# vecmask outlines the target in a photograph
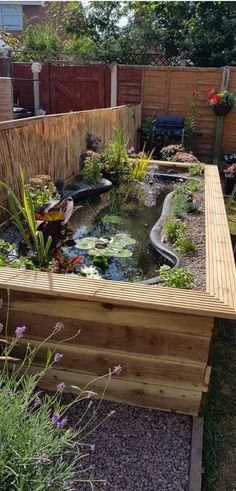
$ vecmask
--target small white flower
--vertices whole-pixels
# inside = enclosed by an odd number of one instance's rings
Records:
[[[85,266],[80,270],[83,275],[84,275],[88,278],[93,279],[101,279],[101,277],[98,272],[98,271],[95,267],[91,266]]]

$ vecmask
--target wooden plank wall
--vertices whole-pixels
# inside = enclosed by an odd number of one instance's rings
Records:
[[[40,174],[49,174],[53,180],[60,178],[68,178],[79,172],[80,153],[85,149],[86,136],[88,132],[100,137],[103,145],[113,139],[115,127],[119,128],[132,145],[136,146],[137,131],[141,123],[141,106],[123,106],[116,108],[101,109],[79,112],[73,112],[62,115],[38,117],[4,123],[0,123],[0,179],[10,185],[19,194],[19,167],[23,166],[27,178]],[[7,202],[6,196],[1,192],[1,205],[7,207]],[[0,222],[4,220],[8,215],[1,209],[0,216]]]
[[[143,107],[142,118],[144,121],[147,116],[155,116],[158,114],[188,115],[189,104],[194,90],[199,92],[196,103],[196,112],[195,116],[196,126],[196,131],[202,132],[202,137],[195,137],[193,149],[198,157],[203,161],[212,163],[213,150],[216,126],[216,117],[206,101],[206,91],[208,87],[214,87],[217,91],[221,85],[223,68],[159,67],[145,67],[143,70],[143,90],[142,99]],[[222,145],[222,154],[226,151],[236,150],[236,109],[233,109],[230,114],[226,116],[224,134]],[[236,68],[231,68],[229,88],[236,94]]]
[[[8,334],[12,336],[17,325],[27,325],[26,338],[19,342],[14,355],[22,357],[27,342],[36,345],[48,336],[57,322],[63,322],[64,330],[59,332],[39,353],[34,363],[37,367],[44,363],[48,348],[55,349],[63,354],[63,359],[43,381],[43,387],[55,390],[57,383],[64,381],[67,385],[67,390],[71,391],[69,385],[82,386],[96,376],[104,374],[115,365],[121,364],[122,370],[120,377],[115,377],[107,391],[105,398],[129,404],[196,415],[200,412],[203,386],[213,325],[213,318],[194,315],[172,313],[145,307],[132,307],[132,302],[124,301],[118,304],[113,300],[109,305],[93,298],[87,301],[78,297],[76,300],[64,297],[62,292],[60,298],[20,292],[10,290],[10,319]],[[89,388],[101,393],[102,382],[97,382]],[[75,335],[80,328],[80,334],[73,339],[62,340]],[[6,296],[6,291],[1,290],[1,298]],[[62,341],[57,349],[55,341]]]
[[[4,121],[11,120],[13,117],[13,98],[12,85],[11,78],[4,77],[0,77],[0,121]]]

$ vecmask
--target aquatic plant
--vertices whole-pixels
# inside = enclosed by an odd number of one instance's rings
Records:
[[[120,130],[117,127],[114,131],[114,141],[109,144],[104,150],[102,157],[102,160],[104,164],[104,168],[105,172],[109,174],[110,179],[114,182],[114,181],[118,183],[124,180],[124,173],[128,173],[127,164],[127,142],[125,142],[124,138]]]
[[[40,266],[44,266],[48,264],[50,247],[52,242],[52,238],[50,235],[45,242],[42,231],[38,231],[38,227],[36,219],[33,201],[29,190],[25,185],[23,170],[24,169],[20,168],[20,178],[22,198],[22,204],[13,191],[6,183],[0,181],[0,185],[7,191],[9,200],[9,205],[11,218],[29,249],[29,250],[33,249],[37,254],[37,260]]]
[[[120,224],[122,222],[122,218],[120,216],[116,215],[107,215],[109,214],[102,216],[102,220],[104,223],[111,224]]]
[[[83,250],[87,250],[89,255],[99,257],[99,256],[106,257],[123,257],[123,258],[132,256],[132,251],[126,248],[127,246],[135,244],[135,240],[131,238],[128,234],[122,233],[118,233],[109,239],[105,239],[108,243],[104,242],[104,248],[102,242],[104,239],[95,237],[85,237],[81,239],[76,240],[76,248]]]
[[[122,366],[116,365],[105,374],[92,380],[83,388],[72,386],[76,393],[73,401],[63,404],[62,399],[62,394],[67,388],[63,380],[59,383],[55,382],[55,392],[51,394],[45,394],[38,390],[41,379],[46,375],[63,359],[63,355],[60,351],[61,342],[56,341],[57,333],[65,328],[59,321],[52,330],[48,337],[37,346],[33,347],[22,339],[27,333],[27,327],[21,325],[16,328],[14,338],[5,337],[0,341],[3,347],[1,355],[2,365],[0,373],[0,430],[1,436],[0,459],[0,485],[1,491],[17,490],[28,491],[37,490],[72,491],[86,484],[92,489],[95,484],[105,484],[105,479],[96,480],[92,467],[87,465],[86,459],[90,453],[95,451],[95,445],[92,438],[92,433],[109,418],[113,415],[114,411],[104,414],[100,411],[101,403],[112,376],[119,376]],[[31,369],[40,349],[45,349],[50,341],[53,348],[48,350],[43,367],[36,371]],[[73,428],[68,428],[68,411],[82,402],[83,407]],[[104,389],[99,404],[95,406],[93,399],[99,395],[92,391],[93,383],[98,380],[104,382]],[[74,339],[79,333],[69,339]]]
[[[82,275],[88,277],[86,278],[97,279],[101,279],[101,277],[98,270],[93,266],[83,266],[80,270],[80,271]]]
[[[183,289],[187,289],[189,288],[192,281],[193,281],[193,277],[191,273],[189,273],[187,269],[183,267],[177,268],[171,268],[170,266],[164,265],[160,267],[160,277],[162,282],[168,287],[178,288]]]
[[[53,183],[50,176],[43,175],[39,175],[30,179],[28,184],[25,185],[28,190],[31,197],[34,208],[35,211],[45,203],[49,201],[53,198],[60,200],[60,196],[57,192],[57,188]]]
[[[8,242],[3,240],[0,240],[0,265],[1,267],[6,266],[13,268],[26,269],[36,269],[32,259],[32,254],[35,254],[31,251],[30,250],[26,256],[20,256],[18,255],[18,251],[17,244]]]
[[[152,158],[154,152],[154,148],[148,156],[145,152],[145,146],[144,146],[137,159],[130,159],[129,162],[129,172],[131,180],[135,180],[142,181],[146,176],[148,169],[148,167]]]

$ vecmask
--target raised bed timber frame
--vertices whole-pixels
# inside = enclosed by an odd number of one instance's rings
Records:
[[[92,280],[35,271],[25,271],[6,268],[0,268],[0,280],[1,296],[6,298],[6,290],[10,291],[10,305],[9,334],[12,335],[16,326],[27,325],[26,339],[21,341],[18,351],[20,354],[28,342],[35,344],[46,338],[58,320],[64,323],[64,331],[59,332],[56,339],[60,340],[71,337],[81,328],[81,333],[74,339],[61,343],[59,350],[64,356],[62,362],[53,369],[42,382],[43,387],[54,390],[58,382],[64,381],[67,385],[83,386],[96,375],[106,373],[108,368],[121,363],[122,371],[119,377],[114,377],[106,393],[106,399],[135,405],[196,415],[201,412],[203,395],[207,390],[211,361],[211,354],[214,337],[213,330],[215,319],[220,318],[236,319],[236,275],[233,255],[218,170],[214,165],[206,165],[205,170],[206,238],[206,291],[197,291],[176,289],[102,280]],[[91,385],[90,389],[100,392],[103,384],[100,380]],[[41,350],[34,365],[40,366],[44,359],[45,353]],[[54,343],[47,343],[46,348],[52,347]],[[187,163],[180,166],[187,167]]]

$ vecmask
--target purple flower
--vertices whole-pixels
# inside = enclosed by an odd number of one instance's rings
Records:
[[[130,148],[129,146],[128,153],[131,154],[135,151],[133,150],[135,150],[133,146],[131,146]]]
[[[91,444],[89,445],[91,452],[94,452],[96,448],[96,446],[94,442],[93,444]]]
[[[60,417],[58,413],[54,413],[51,419],[51,422],[55,423],[56,427],[56,429],[63,429],[65,426],[67,422],[67,418],[62,418],[64,419],[60,420]]]
[[[57,424],[58,421],[60,421],[60,418],[58,413],[53,413],[51,420],[51,422],[52,422],[56,424]]]
[[[19,338],[23,338],[24,333],[26,330],[26,326],[20,326],[22,327],[17,327],[15,331],[16,337]]]
[[[59,429],[64,429],[65,426],[67,422],[67,418],[63,418],[62,420],[58,420],[56,424],[56,428]]]
[[[91,390],[90,390],[86,392],[87,394],[87,398],[89,398],[89,399],[94,397],[96,394],[96,393]]]
[[[28,252],[28,256],[31,257],[37,257],[37,252],[31,250]]]
[[[54,332],[55,333],[60,331],[64,329],[64,326],[62,322],[57,322],[53,330]]]
[[[43,453],[39,456],[38,460],[41,464],[42,463],[50,462],[50,461],[45,453]]]
[[[41,399],[37,396],[36,395],[33,405],[33,409],[34,409],[40,406],[41,404]]]
[[[59,353],[56,353],[54,357],[54,361],[52,362],[56,363],[60,361],[63,357],[63,354]]]
[[[63,392],[63,390],[64,390],[66,386],[64,382],[62,382],[57,385],[57,389],[59,392]]]
[[[113,373],[117,375],[121,375],[120,374],[122,370],[122,368],[120,364],[118,365],[113,367]]]

